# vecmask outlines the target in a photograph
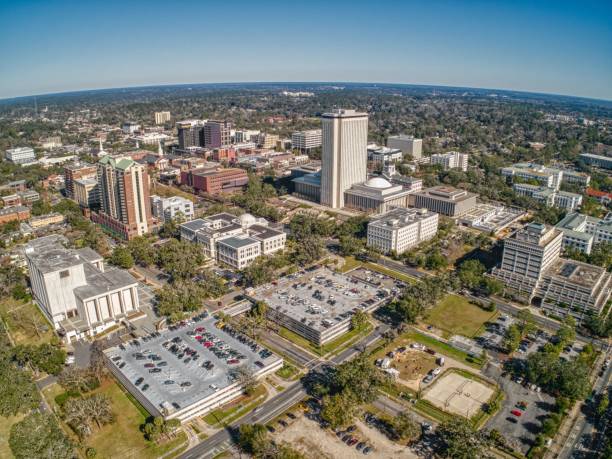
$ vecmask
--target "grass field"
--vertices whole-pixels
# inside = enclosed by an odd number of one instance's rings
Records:
[[[449,294],[434,307],[427,312],[424,322],[437,328],[445,332],[445,339],[452,335],[462,335],[470,338],[476,336],[480,333],[485,322],[495,320],[498,312],[487,311],[476,305],[471,303],[465,298],[457,295]]]
[[[206,423],[212,426],[218,426],[231,423],[232,422],[253,409],[264,401],[267,392],[264,385],[258,385],[250,396],[243,396],[219,408],[212,411],[204,416],[203,419]]]
[[[480,358],[475,358],[471,357],[466,353],[447,344],[427,335],[422,334],[415,331],[411,331],[401,336],[406,337],[416,342],[423,344],[437,352],[444,354],[459,361],[467,364],[475,368],[480,369],[485,362]]]
[[[294,366],[290,364],[285,362],[281,368],[275,372],[276,375],[283,379],[288,380],[293,380],[297,376],[299,372],[297,368]]]
[[[8,443],[10,432],[11,426],[19,421],[25,416],[21,415],[16,416],[7,417],[0,417],[0,458],[13,458],[13,456]]]
[[[17,345],[22,344],[42,344],[50,341],[53,336],[53,331],[51,326],[34,303],[15,300],[12,298],[5,298],[0,303],[0,316],[7,325],[11,335]]]
[[[95,429],[92,435],[83,441],[83,451],[90,447],[96,448],[97,453],[96,458],[134,457],[146,459],[159,457],[179,446],[187,440],[186,434],[182,432],[174,439],[166,443],[158,445],[145,439],[140,429],[147,417],[144,411],[133,403],[121,387],[112,379],[108,378],[103,381],[101,386],[91,393],[103,393],[111,399],[112,408],[117,420],[112,424],[104,426],[100,429]],[[51,405],[57,407],[54,401],[55,396],[62,393],[62,389],[57,383],[45,389],[44,395]],[[66,432],[72,431],[64,425]]]

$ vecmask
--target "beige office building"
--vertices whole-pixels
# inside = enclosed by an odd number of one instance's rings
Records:
[[[344,208],[344,194],[352,185],[366,181],[367,175],[367,151],[368,115],[354,110],[338,109],[322,115],[322,159],[321,182],[321,204],[334,208]]]

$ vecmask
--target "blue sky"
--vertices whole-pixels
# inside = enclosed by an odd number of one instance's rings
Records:
[[[340,81],[409,83],[511,89],[612,99],[612,2],[608,1],[449,1],[362,1],[326,0],[293,1],[183,0],[178,2],[150,0],[100,1],[0,0],[0,98],[84,89],[179,83],[275,81]]]

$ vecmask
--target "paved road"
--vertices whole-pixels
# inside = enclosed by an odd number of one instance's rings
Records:
[[[294,405],[305,398],[307,394],[302,384],[298,381],[239,420],[230,426],[235,429],[241,424],[264,423],[268,422]],[[232,442],[231,430],[227,428],[216,433],[184,453],[178,458],[182,459],[212,458],[229,447]],[[342,352],[328,361],[320,361],[311,369],[316,370],[317,367],[326,363],[338,364],[350,359],[357,354],[363,352],[364,348],[376,342],[389,327],[382,324],[357,343]]]
[[[430,276],[430,274],[420,271],[418,269],[410,267],[398,262],[381,257],[381,258],[376,261],[376,263],[394,270],[405,274],[409,276],[421,279]]]
[[[316,364],[318,357],[310,353],[289,341],[284,339],[275,333],[266,333],[265,336],[261,336],[261,340],[265,343],[269,343],[269,346],[280,351],[285,354],[299,365],[310,369]]]
[[[580,446],[581,440],[586,434],[590,437],[595,430],[595,426],[592,418],[586,416],[581,411],[569,435],[569,437],[565,442],[564,446],[557,457],[560,459],[566,459],[572,456],[576,452],[580,451]],[[593,388],[599,396],[603,391],[605,392],[610,382],[610,378],[612,374],[612,365],[609,365],[603,376],[596,379]]]

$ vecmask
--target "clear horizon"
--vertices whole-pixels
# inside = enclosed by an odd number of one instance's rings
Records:
[[[305,82],[354,82],[444,86],[518,91],[612,100],[612,4],[586,1],[578,5],[568,2],[499,2],[467,1],[460,4],[447,1],[422,2],[362,1],[325,3],[316,0],[302,6],[273,1],[185,2],[176,5],[159,2],[75,2],[67,0],[50,3],[28,0],[0,5],[0,47],[5,65],[0,75],[0,99],[87,90],[182,84]]]

